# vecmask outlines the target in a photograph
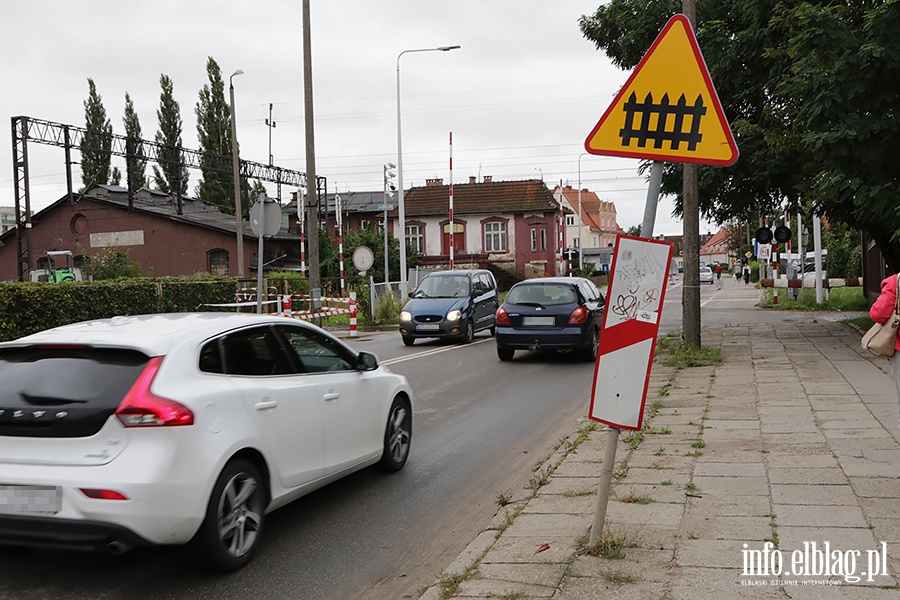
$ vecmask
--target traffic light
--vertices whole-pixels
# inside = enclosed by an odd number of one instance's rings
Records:
[[[396,186],[394,182],[394,179],[396,176],[394,172],[390,170],[396,168],[394,164],[389,162],[384,167],[384,191],[386,195],[392,195],[396,190]]]
[[[774,236],[776,243],[785,243],[791,240],[791,229],[785,225],[781,225],[775,229]]]
[[[772,242],[773,236],[771,229],[767,227],[760,227],[755,233],[755,237],[756,241],[760,244],[768,244]]]
[[[782,225],[775,228],[774,233],[769,227],[761,227],[755,231],[755,240],[760,244],[765,244],[776,243],[785,243],[791,240],[791,229],[785,225]]]

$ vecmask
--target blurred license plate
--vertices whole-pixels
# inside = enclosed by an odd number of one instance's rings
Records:
[[[527,326],[551,326],[555,324],[555,317],[551,316],[542,316],[538,317],[532,316],[524,316],[523,319],[523,324]]]
[[[58,513],[61,509],[61,488],[52,486],[4,485],[0,485],[0,513],[8,514],[41,513],[49,514]]]
[[[420,331],[425,330],[437,330],[439,329],[439,325],[435,323],[433,324],[417,324],[416,329]]]

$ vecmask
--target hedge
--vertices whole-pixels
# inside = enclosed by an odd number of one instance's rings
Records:
[[[0,341],[7,341],[46,329],[75,322],[124,315],[150,314],[164,312],[189,312],[199,310],[201,304],[218,304],[234,302],[237,285],[237,279],[199,280],[173,278],[130,278],[117,280],[55,284],[24,282],[0,283]]]

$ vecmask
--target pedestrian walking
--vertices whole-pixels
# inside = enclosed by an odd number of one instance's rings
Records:
[[[738,283],[739,282],[741,281],[742,275],[740,265],[736,264],[735,263],[734,270],[734,277]]]
[[[720,281],[722,273],[722,268],[721,264],[717,264],[715,269],[716,275],[716,279]]]
[[[745,284],[749,284],[751,273],[751,271],[749,265],[744,265],[742,270],[743,272],[743,276],[744,282]]]
[[[873,304],[870,309],[870,316],[873,321],[883,324],[891,318],[893,314],[897,292],[897,281],[898,275],[895,274],[888,277],[881,282],[881,293]],[[898,407],[898,425],[900,425],[900,351],[900,340],[895,340],[895,351],[893,355],[889,360],[889,364],[891,375],[897,391]]]

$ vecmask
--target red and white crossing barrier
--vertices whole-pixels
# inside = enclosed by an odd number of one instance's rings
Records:
[[[349,308],[325,307],[321,307],[315,311],[311,310],[300,310],[296,311],[292,310],[292,303],[290,295],[285,295],[281,301],[282,308],[280,314],[286,317],[296,318],[306,320],[331,316],[341,314],[351,314],[351,336],[355,336],[356,316],[356,292],[350,292],[350,297],[346,298],[338,297],[319,297],[317,300],[340,303],[347,303]],[[298,295],[297,298],[301,301],[310,301],[311,297],[308,295]]]
[[[357,337],[357,315],[356,292],[350,292],[350,330],[349,337]]]

